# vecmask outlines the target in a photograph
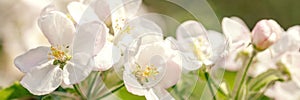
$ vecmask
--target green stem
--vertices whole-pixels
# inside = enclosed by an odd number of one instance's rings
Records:
[[[74,84],[73,86],[78,95],[82,98],[80,99],[85,99],[84,95],[80,92],[80,89],[78,84]]]
[[[235,100],[237,100],[239,96],[239,92],[241,91],[241,88],[244,82],[250,66],[251,65],[254,58],[256,54],[256,51],[254,51],[253,50],[252,55],[244,71],[242,75],[242,78],[240,82],[239,83],[237,91],[235,96]]]
[[[110,92],[109,92],[98,98],[96,99],[99,100],[117,91],[123,87],[125,86],[123,82],[121,85]]]
[[[93,89],[95,82],[99,77],[100,76],[100,72],[96,72],[96,73],[92,81],[91,85],[90,85],[88,90],[87,97],[89,99],[91,95],[91,90]]]
[[[213,80],[209,78],[214,87],[219,91],[217,92],[220,92],[223,96],[230,97],[231,97],[231,94],[227,94],[226,92],[224,92],[223,88],[222,90],[218,84],[217,86],[217,83]]]
[[[213,95],[213,100],[216,100],[216,97],[215,97],[213,89],[211,85],[209,77],[209,74],[206,70],[205,72],[204,75],[205,73],[205,78],[209,87],[212,97]]]
[[[176,83],[172,88],[173,88],[175,93],[178,94],[179,94],[179,91]],[[178,95],[178,97],[180,100],[184,100],[184,98],[182,96]]]

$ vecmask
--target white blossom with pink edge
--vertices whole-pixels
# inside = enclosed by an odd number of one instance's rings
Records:
[[[176,84],[179,79],[181,75],[181,59],[180,55],[178,51],[171,48],[170,41],[168,40],[163,40],[163,37],[160,35],[145,35],[135,40],[137,41],[133,42],[131,46],[129,47],[127,52],[125,56],[127,58],[125,64],[125,69],[123,75],[123,79],[127,90],[131,93],[136,95],[145,96],[149,100],[168,100],[175,99],[165,90]]]
[[[51,47],[40,46],[25,53],[17,57],[14,62],[20,71],[24,72],[25,74],[20,83],[33,94],[38,95],[42,95],[50,93],[60,86],[63,82],[68,85],[78,83],[85,79],[90,73],[93,67],[93,61],[94,43],[95,45],[97,35],[105,36],[105,34],[102,34],[98,31],[105,26],[98,22],[90,22],[85,24],[79,25],[76,34],[75,32],[75,28],[71,20],[64,14],[60,12],[56,11],[50,11],[46,12],[39,18],[38,23],[41,30],[47,38],[51,45]]]

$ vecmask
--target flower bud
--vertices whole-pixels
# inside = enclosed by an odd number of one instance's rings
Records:
[[[261,51],[262,51],[269,47],[270,46],[280,38],[280,34],[284,31],[283,30],[277,22],[273,20],[264,20],[266,19],[262,20],[257,23],[252,31],[252,42],[256,50]]]

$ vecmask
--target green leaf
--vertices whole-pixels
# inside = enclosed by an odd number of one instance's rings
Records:
[[[9,87],[5,88],[4,89],[0,91],[0,100],[10,99],[25,98],[33,96],[29,91],[22,86],[21,86],[19,82],[17,82],[15,83]]]
[[[263,94],[269,86],[273,85],[276,81],[284,81],[285,77],[285,76],[281,71],[273,69],[269,69],[269,70],[265,72],[250,80],[247,86],[249,88],[247,88],[249,92],[248,97],[254,100],[257,99],[261,98],[262,95],[263,97]]]
[[[248,89],[251,91],[258,91],[260,90],[265,86],[272,82],[277,81],[284,81],[284,76],[281,72],[281,71],[273,69],[271,69],[267,71],[254,78],[249,81],[248,85]]]

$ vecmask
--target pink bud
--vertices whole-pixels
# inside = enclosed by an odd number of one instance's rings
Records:
[[[270,46],[280,38],[280,34],[284,31],[283,30],[277,22],[273,20],[264,20],[266,19],[262,20],[257,23],[252,31],[252,42],[254,46],[257,50],[262,51],[269,47]]]

